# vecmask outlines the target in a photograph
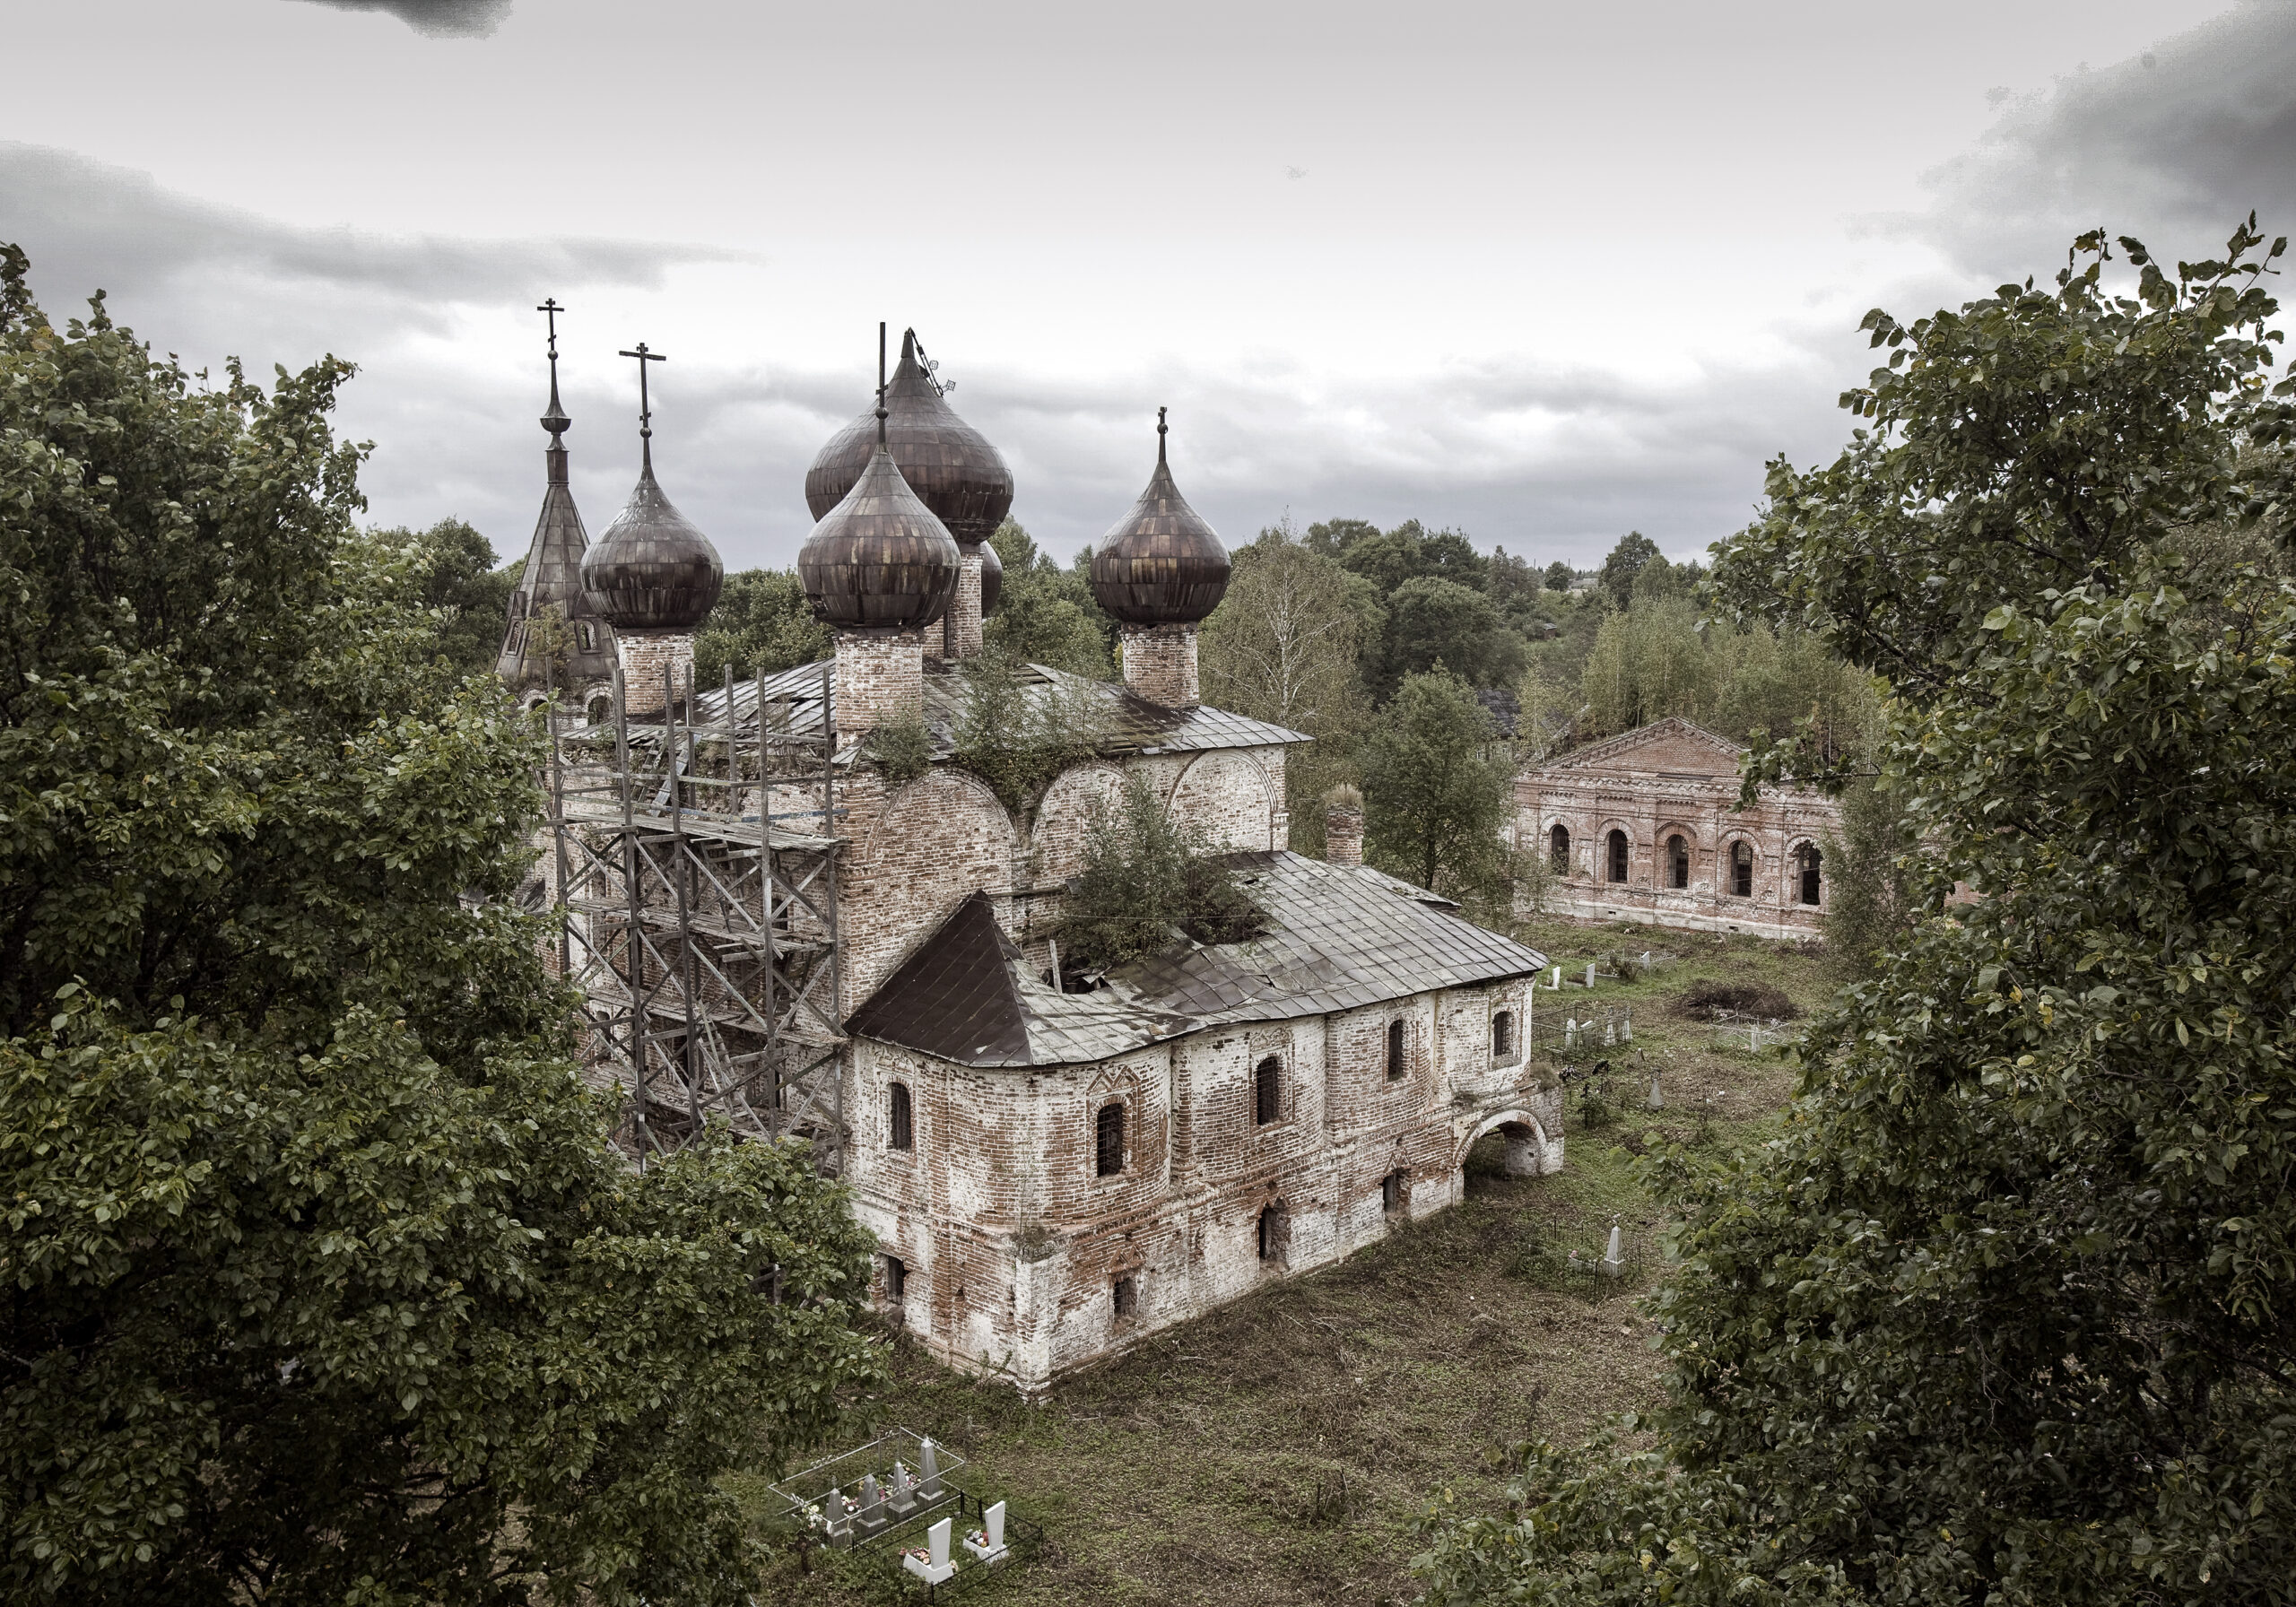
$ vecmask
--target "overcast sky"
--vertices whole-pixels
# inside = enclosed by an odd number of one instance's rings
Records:
[[[672,358],[654,377],[660,478],[735,568],[789,562],[810,525],[801,480],[814,450],[869,399],[877,319],[914,326],[1017,476],[1016,516],[1057,552],[1091,540],[1125,512],[1152,466],[1154,408],[1170,404],[1180,486],[1233,544],[1281,517],[1419,518],[1535,558],[1592,563],[1630,526],[1688,553],[1746,522],[1770,456],[1829,456],[1847,430],[1834,397],[1869,366],[1857,320],[1876,303],[1909,316],[2058,265],[2071,234],[2101,222],[2173,256],[2209,255],[2251,207],[2267,230],[2296,232],[2296,5],[2135,0],[1923,0],[1918,4],[1204,3],[796,5],[718,0],[0,0],[13,66],[0,107],[0,237],[22,243],[52,317],[104,287],[116,317],[192,363],[357,360],[342,426],[376,446],[364,481],[377,523],[470,518],[508,559],[525,551],[541,489],[542,299],[557,296],[577,495],[594,535],[613,517],[635,475],[636,377],[616,351],[643,339]]]

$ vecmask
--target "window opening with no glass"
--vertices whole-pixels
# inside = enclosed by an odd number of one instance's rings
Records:
[[[1732,890],[1735,896],[1750,898],[1752,894],[1754,856],[1750,843],[1741,840],[1732,846]]]
[[[1608,835],[1608,863],[1609,881],[1614,883],[1623,883],[1628,881],[1630,865],[1630,844],[1625,833],[1614,828]]]
[[[1118,1175],[1123,1170],[1125,1142],[1125,1111],[1121,1103],[1111,1102],[1100,1108],[1096,1116],[1096,1172],[1099,1177]]]
[[[913,1112],[910,1090],[902,1083],[895,1082],[890,1085],[889,1142],[891,1149],[906,1151],[913,1148]]]
[[[1568,874],[1570,871],[1570,837],[1566,826],[1558,823],[1552,827],[1550,833],[1550,856],[1552,869],[1557,874]]]
[[[1277,1056],[1268,1056],[1258,1063],[1255,1072],[1255,1121],[1259,1126],[1272,1124],[1278,1118],[1281,1063]]]
[[[1402,1080],[1405,1073],[1405,1023],[1399,1019],[1390,1022],[1387,1026],[1386,1053],[1386,1074],[1389,1081]]]
[[[1674,889],[1687,889],[1690,884],[1690,855],[1686,839],[1678,835],[1668,838],[1670,884]]]
[[[1492,1054],[1494,1061],[1504,1063],[1511,1055],[1513,1045],[1513,1022],[1511,1011],[1502,1011],[1495,1013],[1492,1019]]]

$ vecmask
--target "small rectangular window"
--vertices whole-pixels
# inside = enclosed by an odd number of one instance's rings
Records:
[[[894,1082],[890,1086],[889,1142],[891,1149],[906,1151],[913,1148],[913,1110],[910,1092],[903,1083]]]
[[[1390,1081],[1401,1080],[1405,1075],[1405,1023],[1399,1019],[1390,1022],[1387,1028],[1386,1052],[1386,1075]]]
[[[884,1257],[884,1285],[886,1299],[891,1304],[898,1306],[904,1303],[907,1271],[903,1262],[898,1257],[888,1255]]]
[[[1255,1073],[1255,1119],[1257,1125],[1270,1125],[1279,1119],[1281,1061],[1273,1055],[1259,1062]]]
[[[1381,1195],[1383,1211],[1392,1213],[1402,1209],[1405,1202],[1405,1173],[1400,1168],[1385,1176],[1381,1180]]]
[[[1503,1064],[1510,1058],[1512,1054],[1512,1016],[1510,1011],[1501,1011],[1495,1013],[1492,1021],[1492,1052],[1494,1062]]]
[[[1135,1316],[1137,1295],[1135,1279],[1129,1274],[1115,1279],[1112,1290],[1113,1314],[1117,1319],[1127,1319]]]
[[[1124,1106],[1118,1102],[1111,1102],[1100,1108],[1096,1119],[1096,1174],[1103,1177],[1121,1174],[1124,1165]]]

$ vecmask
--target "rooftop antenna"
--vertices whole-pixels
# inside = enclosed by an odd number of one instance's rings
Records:
[[[666,361],[665,355],[652,352],[642,340],[634,350],[622,350],[618,354],[638,360],[641,387],[641,449],[644,471],[650,473],[650,404],[647,363]]]
[[[535,308],[545,312],[548,321],[548,356],[551,376],[550,406],[540,422],[553,437],[553,445],[562,444],[554,439],[570,426],[570,419],[564,413],[559,396],[557,363],[558,358],[555,343],[555,316],[560,311],[567,310],[552,297]]]

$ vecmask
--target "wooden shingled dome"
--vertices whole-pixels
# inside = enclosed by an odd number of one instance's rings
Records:
[[[848,492],[821,517],[797,557],[798,573],[817,617],[834,627],[849,630],[905,630],[925,627],[941,619],[955,594],[962,557],[949,530],[910,488],[881,439]]]
[[[1125,623],[1145,626],[1201,622],[1221,601],[1231,576],[1231,560],[1218,536],[1181,496],[1170,473],[1165,448],[1166,426],[1160,408],[1158,463],[1150,482],[1128,514],[1110,529],[1093,554],[1091,585],[1100,605]]]
[[[722,560],[710,540],[671,503],[654,478],[648,442],[639,478],[624,509],[581,560],[581,581],[592,606],[619,631],[682,631],[695,629],[714,607],[723,586]]]
[[[914,329],[905,332],[900,360],[883,393],[887,415],[885,439],[895,465],[913,492],[966,548],[986,543],[1011,508],[1014,488],[1011,471],[991,442],[954,413],[918,358]],[[821,520],[853,491],[878,443],[876,414],[873,407],[831,439],[817,456],[805,479],[805,494],[812,515]]]

